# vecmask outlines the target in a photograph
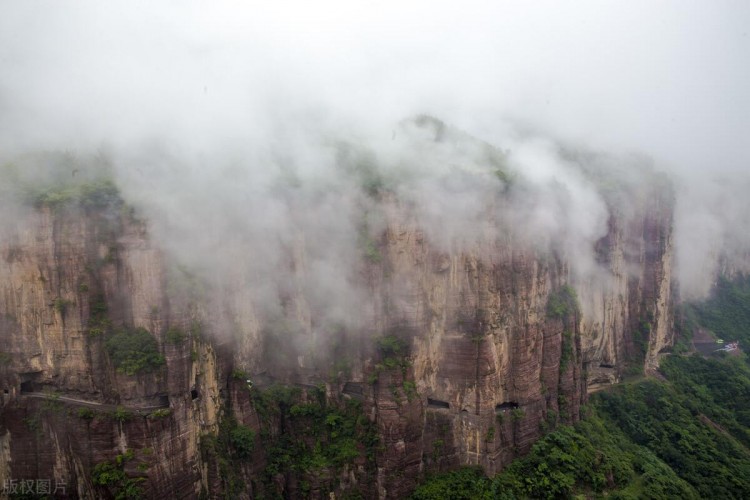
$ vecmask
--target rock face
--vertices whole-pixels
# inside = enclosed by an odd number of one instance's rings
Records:
[[[384,260],[392,278],[376,286],[376,293],[400,305],[382,316],[385,331],[399,332],[411,342],[409,377],[413,377],[422,400],[420,405],[395,405],[390,392],[377,387],[375,393],[378,421],[385,434],[401,430],[381,458],[383,489],[397,498],[411,487],[391,471],[402,470],[406,477],[416,477],[421,472],[469,464],[479,465],[492,475],[519,454],[525,453],[544,431],[560,422],[575,422],[589,391],[617,381],[628,368],[645,366],[648,371],[657,368],[659,351],[672,344],[671,259],[671,206],[669,196],[656,190],[644,193],[640,208],[624,220],[612,214],[607,235],[599,242],[602,274],[574,285],[580,299],[580,308],[565,296],[572,293],[569,265],[559,257],[542,255],[500,239],[472,252],[450,255],[435,252],[417,229],[403,223],[396,208],[384,240]],[[398,386],[401,380],[386,382]]]
[[[616,382],[632,366],[655,370],[660,352],[672,343],[672,199],[656,190],[641,193],[626,216],[611,208],[607,235],[597,243],[598,274],[576,277],[568,258],[518,243],[511,235],[492,238],[463,251],[447,252],[433,245],[396,200],[383,200],[386,228],[377,244],[378,258],[363,260],[360,276],[369,298],[361,307],[368,328],[330,332],[323,355],[309,350],[316,311],[302,290],[283,291],[284,318],[271,320],[258,313],[238,282],[206,293],[186,273],[174,270],[148,235],[146,225],[121,212],[67,208],[31,210],[4,231],[0,257],[0,480],[45,479],[65,483],[68,496],[103,498],[126,486],[122,481],[103,484],[94,471],[105,462],[119,468],[150,497],[193,498],[229,493],[239,499],[270,491],[288,497],[357,491],[370,498],[401,498],[409,493],[423,474],[475,463],[494,474],[556,424],[575,422],[590,390]],[[322,389],[328,414],[356,399],[379,441],[346,456],[347,462],[305,468],[288,464],[277,469],[270,448],[283,436],[298,436],[303,446],[316,446],[304,437],[317,392]],[[164,364],[132,376],[117,370],[105,342],[117,328],[144,328],[154,336]],[[221,456],[222,423],[230,419],[254,431],[255,447],[250,457]],[[259,394],[274,381],[300,390],[291,400],[278,399],[272,411],[259,407]],[[290,264],[303,273],[304,244],[290,250]],[[335,438],[335,417],[322,432],[324,443]],[[364,433],[363,419],[352,432]]]
[[[0,369],[3,402],[0,429],[5,444],[3,462],[5,478],[59,480],[67,484],[67,493],[93,498],[98,496],[90,478],[94,464],[113,459],[129,450],[140,450],[138,476],[148,475],[146,491],[152,495],[194,494],[199,477],[197,443],[201,421],[215,422],[215,411],[209,401],[195,402],[190,395],[199,371],[216,372],[212,347],[195,340],[198,360],[191,359],[191,347],[165,344],[165,326],[185,319],[170,315],[164,289],[164,270],[159,251],[151,246],[141,224],[129,219],[76,211],[40,209],[16,221],[15,231],[8,235],[2,253],[0,314],[4,319],[0,338],[7,361]],[[115,371],[105,351],[97,317],[107,317],[107,324],[141,326],[156,334],[166,361],[164,368],[130,377]],[[214,377],[204,377],[203,393],[217,395]],[[135,415],[138,408],[143,416],[166,406],[170,415],[158,418]],[[86,406],[70,399],[89,402]]]

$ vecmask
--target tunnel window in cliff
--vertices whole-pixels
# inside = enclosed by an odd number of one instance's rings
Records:
[[[39,372],[28,372],[19,374],[21,383],[20,388],[20,393],[31,393],[35,392],[36,388],[35,380],[39,377]]]
[[[519,408],[519,404],[516,402],[504,402],[495,406],[496,413],[502,413]]]
[[[428,405],[428,408],[439,409],[449,409],[451,405],[447,402],[430,398],[429,397],[427,401]]]
[[[343,389],[342,393],[349,396],[357,398],[364,398],[364,385],[360,382],[346,382]]]

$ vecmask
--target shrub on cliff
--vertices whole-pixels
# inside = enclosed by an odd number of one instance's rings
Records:
[[[409,347],[406,341],[392,334],[380,337],[376,339],[376,347],[379,354],[381,362],[376,364],[373,372],[368,376],[369,383],[373,383],[377,382],[380,373],[385,370],[390,370],[400,368],[404,377],[406,376],[406,370],[409,365],[408,354]]]
[[[165,358],[160,354],[156,339],[144,328],[120,330],[108,337],[105,342],[106,349],[114,365],[120,373],[131,375],[143,372],[151,372],[165,364]]]
[[[101,210],[110,207],[119,207],[123,203],[117,188],[112,180],[104,178],[96,179],[86,182],[75,182],[69,181],[48,186],[35,186],[26,188],[26,199],[37,207],[48,207],[56,209],[66,205],[77,205],[81,207]]]
[[[407,355],[408,351],[408,344],[403,340],[394,335],[386,335],[376,339],[376,345],[377,349],[383,358],[394,357],[403,357]]]
[[[115,500],[123,500],[143,498],[143,490],[140,485],[146,479],[142,477],[131,478],[125,471],[125,463],[132,460],[134,456],[132,451],[128,451],[126,454],[117,456],[114,462],[103,462],[96,464],[92,472],[92,481],[94,485],[107,492],[109,498],[115,498]]]
[[[577,296],[575,291],[570,285],[564,285],[549,295],[547,306],[547,316],[550,318],[555,318],[562,319],[569,315],[576,313],[579,310]]]
[[[465,467],[458,470],[429,478],[428,481],[418,487],[412,496],[412,500],[468,500],[492,498],[491,489],[491,482],[484,474],[480,467]]]
[[[166,339],[167,343],[175,345],[182,345],[187,338],[187,334],[180,328],[176,326],[172,326],[167,330],[166,335]]]
[[[255,434],[253,430],[241,424],[237,424],[230,432],[230,441],[238,457],[242,459],[250,458],[254,449],[255,443]]]

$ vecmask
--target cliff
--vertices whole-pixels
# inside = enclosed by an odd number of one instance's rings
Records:
[[[305,287],[279,286],[281,313],[273,317],[261,311],[243,284],[249,277],[237,275],[216,287],[204,288],[192,274],[173,265],[149,234],[147,224],[136,219],[118,199],[99,204],[45,204],[25,212],[4,230],[0,254],[0,480],[48,479],[64,483],[70,497],[100,498],[140,488],[145,497],[196,498],[200,495],[252,498],[261,494],[318,497],[356,491],[369,498],[403,498],[425,473],[476,463],[492,474],[528,449],[548,428],[577,420],[588,393],[638,369],[655,370],[661,352],[672,343],[672,199],[667,189],[645,185],[627,201],[629,210],[610,202],[607,233],[596,245],[597,273],[577,274],[568,255],[522,242],[512,230],[478,239],[473,247],[452,251],[431,242],[407,206],[391,195],[379,199],[385,227],[355,273],[366,294],[358,312],[364,326],[320,328],[322,313]],[[154,351],[119,365],[122,354],[110,339],[143,339],[143,331],[154,337]],[[307,274],[305,241],[297,241],[288,248],[288,262],[297,277]]]

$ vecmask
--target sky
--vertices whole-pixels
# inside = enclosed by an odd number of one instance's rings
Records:
[[[149,183],[168,191],[176,171],[193,175],[185,188],[215,192],[236,188],[230,177],[266,178],[271,165],[287,154],[296,168],[310,179],[329,168],[330,151],[320,145],[343,137],[384,149],[401,119],[427,113],[502,148],[523,136],[550,138],[615,155],[642,152],[674,177],[679,192],[676,231],[680,271],[687,295],[704,293],[716,267],[717,242],[732,243],[732,253],[740,256],[750,242],[744,189],[750,169],[750,150],[745,143],[750,124],[750,3],[738,1],[421,2],[289,2],[178,2],[0,1],[0,159],[31,150],[109,151],[127,182],[146,169],[151,175]],[[585,219],[586,207],[598,214],[602,204],[587,194],[580,197],[590,203],[571,212]],[[594,215],[583,232],[589,240],[602,232],[601,217]],[[585,182],[565,173],[571,193],[586,192]],[[545,178],[534,153],[525,168]],[[143,181],[132,190],[145,193]]]
[[[388,123],[417,112],[430,113],[479,133],[483,126],[490,137],[497,118],[512,118],[588,144],[644,150],[667,161],[700,169],[719,164],[732,170],[746,167],[750,153],[743,146],[743,133],[750,126],[749,7],[745,2],[459,2],[189,2],[4,2],[0,2],[0,53],[3,142],[86,141],[136,140],[170,131],[179,139],[212,141],[211,130],[237,127],[238,137],[265,133],[253,129],[253,122],[278,119],[279,107],[289,114],[320,112],[338,119]]]

